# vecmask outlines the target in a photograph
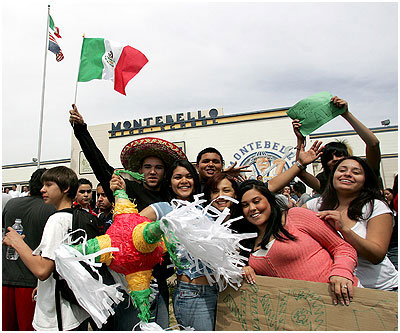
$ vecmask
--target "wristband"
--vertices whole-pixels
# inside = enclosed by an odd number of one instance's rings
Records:
[[[297,162],[295,163],[300,169],[304,171],[305,169],[306,171],[306,166],[302,165],[299,161],[295,161]]]

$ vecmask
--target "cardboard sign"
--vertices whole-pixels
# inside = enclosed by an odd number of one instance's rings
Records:
[[[398,293],[364,288],[354,288],[354,297],[349,306],[333,305],[330,290],[329,284],[268,277],[256,276],[256,284],[250,285],[244,282],[243,286],[237,291],[228,287],[224,292],[220,293],[218,302],[216,326],[216,331],[276,331],[280,330],[323,331],[334,331],[338,330],[351,331],[379,331],[386,330],[393,331],[398,329]]]
[[[292,119],[299,119],[301,124],[300,131],[303,136],[307,136],[308,135],[326,123],[345,112],[345,108],[340,109],[332,104],[330,101],[333,96],[328,92],[320,92],[304,99],[297,103],[287,111],[287,115]]]

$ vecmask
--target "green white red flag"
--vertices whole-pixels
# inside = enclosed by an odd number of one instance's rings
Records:
[[[61,38],[60,34],[59,33],[59,28],[55,26],[54,22],[51,16],[49,14],[49,28],[53,31],[53,35],[49,30],[49,35],[48,50],[49,50],[56,55],[56,59],[58,63],[59,62],[64,59],[64,56],[56,38]]]
[[[114,89],[124,95],[126,95],[125,88],[127,84],[143,67],[148,61],[145,55],[138,50],[130,46],[101,38],[84,38],[82,46],[80,67],[79,69],[78,82],[85,82],[97,79],[109,80],[114,81]]]
[[[59,28],[55,26],[54,22],[51,16],[49,14],[49,27],[53,30],[54,34],[57,38],[61,38],[60,34],[59,33]]]

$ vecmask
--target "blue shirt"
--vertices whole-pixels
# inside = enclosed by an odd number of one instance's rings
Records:
[[[176,270],[177,275],[186,275],[192,280],[199,277],[204,276],[204,266],[199,259],[199,271],[194,267],[183,269],[177,267]],[[173,210],[173,208],[169,202],[159,202],[150,205],[155,212],[158,220],[165,216]],[[180,258],[180,261],[183,267],[188,266],[190,261],[184,256],[185,251],[181,250],[177,253]],[[213,271],[207,267],[207,271],[211,274],[213,274]],[[191,254],[185,253],[189,256]]]

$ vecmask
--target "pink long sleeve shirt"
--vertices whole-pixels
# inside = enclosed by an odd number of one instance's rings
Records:
[[[315,212],[302,208],[293,208],[288,211],[285,228],[296,237],[295,241],[284,241],[275,240],[267,253],[262,253],[257,255],[251,254],[249,260],[249,264],[255,271],[257,275],[277,277],[318,282],[329,282],[329,277],[335,275],[347,278],[353,281],[353,285],[357,285],[358,281],[353,273],[357,263],[357,254],[355,249],[338,235],[336,231],[326,222],[318,218]]]

